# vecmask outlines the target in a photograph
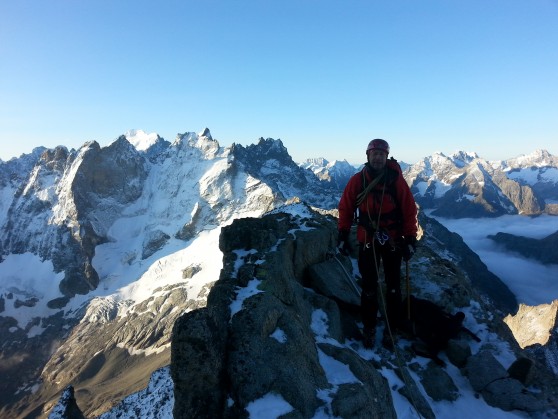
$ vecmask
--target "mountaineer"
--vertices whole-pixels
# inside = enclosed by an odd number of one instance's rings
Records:
[[[403,319],[402,313],[400,268],[402,259],[408,262],[414,252],[418,227],[417,220],[417,209],[414,198],[402,174],[401,168],[394,158],[388,159],[390,148],[388,143],[382,139],[373,139],[368,145],[366,151],[367,161],[362,170],[351,177],[345,188],[339,204],[338,237],[338,245],[343,253],[347,254],[352,250],[349,238],[350,229],[356,214],[357,218],[358,262],[358,267],[362,278],[361,311],[363,326],[363,339],[365,347],[370,348],[374,346],[379,305],[378,284],[380,262],[383,266],[386,287],[386,296],[380,295],[381,301],[385,302],[385,310],[387,319],[384,331],[383,342],[386,347],[391,347],[391,334],[401,323]]]

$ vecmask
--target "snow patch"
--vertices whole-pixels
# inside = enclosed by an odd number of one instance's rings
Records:
[[[156,133],[147,133],[142,130],[133,130],[126,131],[125,135],[126,139],[139,151],[144,151],[148,150],[151,146],[155,144],[160,136]]]

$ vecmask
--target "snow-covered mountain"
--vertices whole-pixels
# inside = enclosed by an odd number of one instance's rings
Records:
[[[474,152],[457,151],[450,156],[437,152],[412,165],[400,162],[405,178],[411,187],[417,202],[424,209],[434,209],[433,215],[452,218],[473,217],[492,217],[508,214],[534,215],[543,213],[558,214],[558,158],[543,150],[538,150],[530,154],[503,161],[487,161]],[[321,157],[304,161],[300,166],[310,170],[317,176],[342,191],[349,177],[362,167],[355,167],[344,161],[329,162]]]
[[[335,207],[338,198],[328,185],[294,163],[279,140],[266,139],[246,148],[238,145],[222,148],[207,129],[200,133],[180,134],[172,144],[157,136],[150,137],[136,131],[120,137],[104,149],[95,142],[86,143],[78,150],[37,148],[32,154],[0,164],[0,256],[0,335],[2,339],[3,379],[0,384],[0,405],[6,406],[26,395],[26,400],[12,409],[30,415],[29,409],[49,409],[58,396],[60,384],[78,381],[111,389],[93,393],[88,412],[101,413],[114,399],[140,389],[152,370],[168,365],[171,328],[175,320],[184,312],[203,306],[210,286],[218,278],[222,263],[217,246],[220,228],[236,218],[256,217],[290,200],[299,199],[324,208]],[[123,362],[130,366],[115,377],[110,377],[115,366]]]
[[[329,182],[335,189],[342,190],[352,175],[356,173],[359,170],[345,160],[341,161],[337,160],[330,162],[323,158],[315,158],[311,159],[308,159],[301,163],[300,166],[311,171],[320,179]]]
[[[417,202],[424,209],[434,209],[434,215],[452,218],[499,216],[505,214],[517,214],[534,215],[544,213],[557,214],[558,184],[558,159],[545,151],[539,150],[529,155],[510,160],[493,162],[482,159],[476,153],[458,152],[449,157],[441,153],[436,153],[409,167],[403,173],[411,187]]]
[[[0,164],[0,368],[4,379],[0,381],[0,415],[8,417],[42,417],[54,407],[64,389],[73,384],[80,409],[92,416],[107,412],[120,400],[145,388],[152,372],[169,365],[172,327],[183,314],[206,307],[207,297],[223,267],[223,254],[219,249],[221,230],[239,218],[259,217],[287,203],[300,201],[325,210],[336,208],[344,182],[357,170],[346,162],[313,161],[314,166],[301,167],[293,161],[280,140],[261,139],[254,145],[222,147],[206,128],[203,132],[179,134],[172,144],[156,135],[132,130],[105,147],[90,141],[77,150],[37,148],[30,154]],[[514,163],[489,164],[476,156],[466,154],[449,158],[439,155],[423,160],[424,171],[407,168],[406,174],[418,197],[428,202],[427,188],[433,196],[447,182],[447,190],[459,187],[487,199],[488,189],[474,186],[483,175],[503,204],[516,205],[498,192],[507,181],[519,186],[513,174],[529,169]],[[541,165],[543,180],[518,187],[524,194],[549,180],[554,166]],[[451,181],[458,172],[467,180],[454,185]],[[320,167],[328,167],[322,176],[315,176]]]

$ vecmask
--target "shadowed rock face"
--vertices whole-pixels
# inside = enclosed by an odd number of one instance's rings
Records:
[[[495,235],[488,235],[489,238],[502,245],[509,251],[516,252],[527,258],[534,259],[544,264],[554,264],[558,265],[558,231],[542,239],[536,239],[500,232]]]
[[[315,331],[310,327],[317,312],[327,314],[329,333],[339,340],[343,335],[341,314],[335,302],[304,287],[310,282],[308,267],[324,261],[335,242],[336,222],[331,218],[319,217],[313,220],[296,220],[287,214],[279,214],[257,219],[242,219],[223,229],[219,246],[224,253],[225,264],[220,278],[209,295],[207,308],[187,314],[178,320],[173,331],[171,372],[178,397],[175,402],[174,417],[243,417],[249,403],[270,393],[281,395],[301,417],[310,417],[324,404],[316,390],[331,387],[320,363],[320,357],[329,356],[354,365],[355,373],[363,383],[355,394],[346,384],[332,403],[337,415],[344,417],[368,417],[372,416],[347,415],[351,411],[369,412],[374,411],[381,413],[378,417],[395,417],[390,392],[383,377],[375,369],[366,369],[364,361],[350,351],[317,341]],[[244,301],[242,310],[231,315],[231,300],[241,291],[239,287],[249,286],[256,280],[261,292]],[[254,249],[246,257],[238,255],[240,251]],[[303,223],[309,230],[301,231]]]
[[[378,348],[375,360],[362,356],[358,325],[358,300],[353,287],[342,277],[344,270],[353,273],[348,259],[331,259],[336,237],[336,219],[316,214],[310,219],[284,214],[274,214],[258,219],[242,219],[223,229],[219,244],[224,256],[224,266],[219,279],[209,294],[207,307],[184,315],[174,324],[171,353],[171,373],[175,386],[174,417],[227,418],[247,417],[251,403],[270,394],[278,395],[293,408],[287,417],[312,418],[319,409],[334,416],[350,418],[396,417],[390,386],[379,370],[394,369],[393,352]],[[477,289],[454,263],[441,258],[430,244],[436,240],[440,248],[449,236],[433,237],[441,231],[436,230],[425,233],[413,262],[413,293],[430,299],[452,311],[476,301],[483,308],[476,321],[481,321],[520,353],[509,331],[488,309],[486,289]],[[506,410],[545,411],[548,399],[556,398],[556,380],[539,371],[543,396],[526,391],[525,384],[506,370],[494,357],[489,344],[481,351],[472,353],[467,337],[462,336],[446,348],[448,359],[468,377],[476,377],[475,388],[492,405]],[[422,367],[412,359],[414,355],[409,346],[399,345],[398,350],[405,363],[420,377],[420,385],[432,399],[454,401],[460,392],[445,368],[432,363]],[[434,418],[433,410],[406,369],[394,368],[406,384],[398,391],[410,400],[423,417]],[[323,366],[327,361],[343,363],[355,377],[355,381],[334,385]],[[499,301],[502,307],[515,301]]]

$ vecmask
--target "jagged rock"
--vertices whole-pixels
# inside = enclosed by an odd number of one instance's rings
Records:
[[[341,385],[336,393],[333,397],[332,406],[332,410],[335,417],[350,418],[394,418],[396,417],[392,404],[392,398],[386,385],[386,380],[376,369],[370,368],[363,359],[358,356],[352,351],[329,344],[318,344],[319,348],[327,355],[340,362],[347,365],[361,383],[349,383]]]
[[[162,248],[170,238],[169,235],[159,230],[155,230],[150,232],[147,236],[143,244],[142,259],[146,259]]]
[[[468,358],[470,357],[472,353],[469,343],[463,340],[450,340],[445,350],[446,354],[448,358],[452,364],[459,368],[463,368],[467,363]]]
[[[360,289],[352,277],[352,268],[350,260],[346,257],[342,256],[338,256],[314,265],[309,268],[310,282],[311,287],[315,289],[322,294],[330,298],[336,299],[344,303],[356,306],[360,306]]]
[[[534,307],[523,304],[519,304],[519,309],[515,315],[508,315],[503,319],[512,332],[518,343],[523,348],[536,344],[545,345],[551,337],[551,331],[556,327],[558,308],[558,300],[554,300],[551,304],[542,304]]]
[[[509,376],[508,372],[496,359],[489,350],[483,350],[469,358],[466,368],[466,373],[475,391],[481,394],[488,404],[502,409],[508,411],[516,409],[529,412],[540,411],[546,408],[546,404],[539,398],[535,394],[531,392],[518,380]]]
[[[333,188],[329,182],[321,181],[310,171],[298,166],[289,155],[281,140],[259,138],[258,143],[245,147],[234,143],[231,148],[231,154],[235,157],[235,161],[243,167],[245,171],[255,178],[263,180],[277,191],[282,201],[292,198],[288,192],[294,188],[298,190],[299,196],[303,201],[311,205],[322,208],[336,208],[339,200],[339,189]],[[317,188],[326,191],[325,195],[317,196],[314,192]],[[287,177],[290,181],[289,185],[284,184]]]
[[[85,417],[78,406],[74,396],[74,390],[73,386],[68,386],[63,392],[57,404],[50,413],[48,417],[50,419],[85,419]]]
[[[296,224],[289,216],[282,214],[261,219],[240,220],[232,226],[223,230],[220,242],[222,250],[249,249],[269,249],[279,244],[276,251],[266,254],[264,262],[251,269],[255,277],[262,278],[260,286],[265,292],[256,295],[244,302],[244,309],[234,315],[225,333],[220,334],[216,344],[204,343],[214,348],[228,348],[228,353],[209,357],[205,363],[195,355],[182,350],[198,339],[182,340],[181,328],[177,325],[174,332],[178,338],[173,340],[173,359],[180,359],[180,365],[171,364],[178,394],[188,394],[184,399],[176,396],[175,417],[185,417],[195,411],[197,403],[194,394],[204,394],[204,401],[211,393],[213,418],[239,414],[252,401],[270,392],[280,394],[303,417],[311,417],[324,402],[317,397],[316,389],[330,387],[320,364],[314,341],[315,335],[310,328],[313,310],[323,310],[329,320],[327,333],[334,338],[341,339],[343,332],[338,308],[332,300],[305,290],[300,283],[308,277],[307,267],[325,259],[335,233],[335,222],[323,220],[330,227],[298,232],[296,243],[290,238],[282,239],[281,232],[287,237]],[[338,413],[360,411],[361,417],[384,417],[386,412],[393,412],[385,400],[391,397],[382,377],[376,372],[366,371],[361,360],[355,354],[320,345],[323,351],[352,365],[354,374],[366,381],[366,386],[358,386],[358,392],[351,386],[344,386],[341,394],[353,394],[353,404],[337,395],[329,408]],[[213,313],[228,311],[229,298],[219,296],[223,291],[234,292],[234,286],[225,284],[232,280],[225,270],[208,298],[208,307],[214,308],[189,317],[203,318],[202,323],[210,322]],[[193,356],[197,375],[202,364],[218,378],[224,373],[227,378],[220,381],[215,378],[204,380],[210,384],[202,390],[185,388],[199,385],[186,382],[179,374],[178,368],[188,368]],[[224,401],[214,399],[229,393],[235,398],[233,406],[219,414],[214,410],[223,409]],[[277,330],[286,337],[284,343],[271,337]],[[227,367],[216,365],[212,359],[229,359]],[[226,303],[226,307],[216,308],[211,304],[215,298]],[[230,383],[231,388],[210,388],[218,382]],[[182,327],[189,328],[193,319],[181,321]],[[369,409],[371,404],[380,409],[377,416]],[[217,344],[227,335],[228,344]],[[290,365],[294,368],[285,369],[283,365]],[[376,378],[371,383],[371,372]],[[375,399],[370,399],[370,394],[376,394]],[[227,265],[234,265],[235,261],[231,260]],[[380,397],[378,391],[382,391],[384,396]],[[376,388],[379,382],[383,387]]]
[[[505,196],[507,196],[517,209],[519,213],[528,215],[535,214],[540,214],[543,210],[543,206],[534,192],[533,188],[519,183],[510,179],[503,172],[495,172],[493,175],[493,179]]]
[[[424,417],[426,419],[437,419],[430,405],[427,400],[423,395],[416,382],[415,382],[407,369],[396,368],[396,372],[404,384],[404,385],[396,390],[405,397],[419,414],[420,417]]]
[[[503,378],[490,383],[482,390],[481,394],[488,404],[499,408],[506,411],[517,410],[528,412],[539,412],[545,409],[546,405],[532,393],[529,392],[519,381],[512,378]]]
[[[520,381],[523,385],[530,385],[534,380],[534,370],[533,372],[534,362],[526,357],[522,357],[515,360],[510,366],[507,371],[510,377]]]
[[[444,400],[451,401],[455,401],[459,396],[459,391],[450,376],[445,371],[445,370],[439,367],[434,363],[430,361],[428,368],[419,370],[418,374],[421,378],[421,382],[426,392],[433,400],[438,401]]]
[[[109,411],[101,415],[96,419],[135,418],[170,418],[172,415],[172,408],[174,403],[173,386],[170,377],[170,369],[168,366],[157,370],[152,374],[147,387],[139,392],[131,394],[120,403]]]
[[[507,371],[493,355],[489,350],[483,350],[469,358],[467,363],[466,370],[467,375],[472,386],[475,391],[480,392],[489,384],[494,381],[503,379],[508,377]]]
[[[184,269],[182,274],[182,278],[185,279],[191,279],[196,273],[200,272],[201,268],[199,265],[195,264],[193,264]]]
[[[358,315],[351,311],[354,301],[348,304],[342,296],[351,292],[339,272],[335,272],[336,261],[331,259],[331,251],[336,235],[335,220],[315,214],[312,221],[288,214],[272,214],[259,219],[241,219],[222,229],[219,246],[223,252],[224,266],[219,279],[209,294],[207,308],[186,314],[176,323],[173,333],[171,374],[175,383],[175,417],[246,417],[249,404],[270,394],[280,395],[293,409],[284,417],[295,418],[310,418],[320,410],[339,417],[394,417],[389,386],[378,370],[382,368],[393,368],[389,361],[365,362],[359,353],[340,343],[358,336]],[[464,369],[474,388],[498,407],[507,408],[511,406],[508,394],[516,390],[516,383],[488,349],[473,355],[464,333],[462,339],[449,344],[446,352],[451,362]],[[432,363],[415,371],[421,379],[420,385],[432,400],[455,400],[461,395],[446,370]],[[445,284],[453,284],[438,296],[446,307],[451,307],[454,300],[463,304],[469,299],[478,297],[449,261],[437,265]],[[404,366],[394,370],[405,384],[397,389],[424,418],[436,417],[430,403]],[[325,359],[344,365],[349,375],[333,385],[322,364]],[[532,403],[532,410],[539,411],[545,407],[539,398],[528,392],[526,396],[517,397],[513,408],[527,410],[523,403]],[[400,346],[399,358],[409,363],[414,355]],[[418,254],[436,258],[419,247]],[[241,303],[236,302],[241,294],[246,294]],[[326,391],[328,403],[319,394]],[[415,291],[421,282],[415,281]],[[353,274],[348,263],[345,267]],[[190,379],[200,376],[201,380]]]
[[[548,342],[544,345],[538,344],[537,343],[524,349],[531,357],[549,368],[556,375],[558,375],[558,327],[555,325],[552,329]]]
[[[225,377],[224,372],[226,363],[225,348],[227,335],[226,324],[220,321],[215,321],[210,310],[205,308],[190,312],[177,320],[173,329],[173,342],[171,354],[171,373],[174,384],[175,399],[174,412],[174,418],[214,418],[221,417],[224,409],[225,398],[227,394],[223,392],[221,384]]]

